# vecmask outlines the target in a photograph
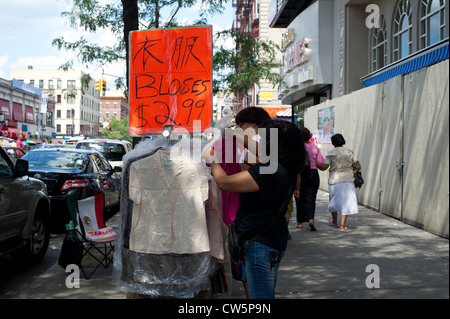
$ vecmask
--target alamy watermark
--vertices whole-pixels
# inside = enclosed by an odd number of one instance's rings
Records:
[[[228,128],[219,129],[217,128],[211,128],[204,131],[204,133],[212,133],[213,137],[203,148],[200,139],[183,138],[179,139],[178,136],[189,136],[189,132],[181,128],[177,128],[177,132],[163,135],[169,139],[177,141],[171,148],[171,156],[176,156],[176,154],[181,153],[191,157],[197,163],[201,163],[203,158],[204,151],[213,146],[221,140],[232,141],[237,138],[237,143],[225,143],[225,147],[217,152],[215,161],[222,163],[236,163],[240,159],[233,157],[238,154],[237,150],[238,144],[243,145],[243,141],[246,137],[249,142],[256,144],[252,138],[257,134],[253,128],[249,128],[244,131],[239,128],[234,129]],[[261,167],[261,174],[272,174],[276,172],[278,159],[278,128],[270,128],[270,141],[268,150],[265,142],[259,143],[253,147],[249,147],[249,150],[256,147],[258,155],[253,151],[249,151],[248,155],[248,162],[255,163],[257,159],[260,163],[269,164]],[[267,129],[263,128],[258,128],[258,134],[261,141],[265,141],[266,137]],[[193,121],[193,127],[194,131],[200,132],[201,128],[201,121]]]
[[[366,279],[365,283],[367,288],[371,289],[376,288],[380,288],[380,270],[378,265],[374,264],[369,264],[368,266],[367,264],[365,271],[366,273],[370,273],[366,278]]]
[[[80,288],[80,270],[78,265],[74,264],[69,264],[66,268],[65,272],[69,274],[66,279],[65,283],[67,288],[71,289],[74,288]]]
[[[370,29],[373,28],[380,28],[380,9],[378,5],[374,4],[369,4],[368,6],[367,4],[365,11],[366,13],[370,13],[367,17],[365,21],[366,26]]]

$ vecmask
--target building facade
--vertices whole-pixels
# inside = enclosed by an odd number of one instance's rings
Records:
[[[33,86],[17,80],[10,80],[0,79],[0,112],[2,120],[0,124],[1,136],[16,139],[18,133],[23,132],[29,138],[51,138],[54,133],[54,120],[55,102],[52,98],[46,96],[43,100],[41,90]]]
[[[304,109],[330,99],[348,94],[354,91],[389,79],[412,67],[417,69],[445,59],[445,49],[448,53],[448,0],[383,0],[379,1],[359,0],[319,0],[315,1],[293,0],[272,0],[270,5],[269,20],[271,28],[285,28],[282,47],[283,51],[282,72],[286,85],[280,89],[280,97],[284,103],[292,106],[294,115],[301,117]],[[430,55],[437,55],[434,61]]]
[[[31,67],[25,70],[11,70],[11,77],[36,87],[55,100],[54,123],[56,138],[62,138],[66,136],[98,136],[100,132],[100,92],[95,90],[95,80],[87,77],[82,71],[72,70],[65,71],[61,70],[36,70]],[[82,81],[85,77],[88,81]]]
[[[286,40],[288,44],[284,52],[284,74],[289,86],[282,91],[284,100],[289,101],[294,108],[312,97],[316,97],[304,111],[304,124],[315,136],[319,148],[324,155],[333,148],[330,139],[333,134],[340,133],[344,135],[347,147],[353,150],[361,164],[365,185],[356,191],[358,202],[404,222],[448,238],[449,232],[449,205],[448,201],[449,183],[449,39],[448,0],[401,0],[391,1],[335,0],[301,1],[273,0],[272,27],[287,27]],[[319,172],[322,190],[328,190],[328,172]],[[327,83],[329,87],[326,100],[317,95]],[[317,70],[325,57],[330,64],[329,70]],[[325,33],[324,37],[330,39],[330,43],[323,43],[321,36]],[[323,19],[329,12],[323,8],[328,7],[333,14]],[[312,34],[306,42],[302,40]],[[306,69],[308,76],[302,75]]]
[[[119,121],[123,118],[129,116],[129,107],[128,103],[124,97],[116,95],[118,96],[103,96],[100,98],[101,102],[100,115],[101,113],[101,123],[109,122],[112,117],[114,117]]]
[[[119,121],[129,115],[129,106],[127,100],[117,92],[112,93],[106,92],[106,96],[102,96],[100,99],[101,103],[100,108],[100,120],[104,129],[108,126],[110,121],[112,117]]]
[[[276,45],[281,46],[281,40],[284,29],[269,28],[269,8],[270,0],[234,0],[232,6],[236,8],[235,15],[235,20],[233,24],[233,28],[245,34],[252,36],[260,41],[268,42],[272,40]],[[262,107],[275,114],[277,113],[277,108],[284,112],[288,106],[283,105],[278,95],[278,86],[274,86],[267,81],[263,80],[258,83],[255,83],[251,89],[243,95],[237,96],[237,105],[236,112],[243,108],[250,106],[257,106]],[[282,58],[280,50],[278,51],[275,60],[277,64]],[[274,65],[272,72],[277,73],[280,71],[278,66]]]

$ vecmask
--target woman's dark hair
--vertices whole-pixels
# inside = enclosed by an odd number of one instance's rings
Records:
[[[300,129],[303,139],[304,143],[308,143],[309,139],[310,141],[311,135],[310,130],[305,127],[301,127]]]
[[[259,125],[262,121],[269,120],[271,120],[271,118],[267,111],[260,107],[256,107],[252,106],[254,107],[249,107],[242,110],[238,113],[235,119],[235,121],[237,125],[241,125],[244,123],[248,123],[255,124]]]
[[[332,145],[337,147],[345,145],[346,142],[344,138],[340,133],[333,135],[331,138]]]
[[[280,120],[272,120],[268,121],[263,121],[259,126],[259,128],[265,129],[265,134],[260,135],[262,138],[261,143],[265,143],[266,150],[265,151],[267,156],[270,156],[271,128],[275,128],[278,129],[278,163],[284,166],[290,173],[295,174],[298,172],[304,162],[305,152],[302,136],[299,128],[289,122]]]

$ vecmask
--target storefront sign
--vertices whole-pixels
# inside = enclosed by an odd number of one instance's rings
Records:
[[[291,70],[295,67],[309,61],[310,57],[310,50],[308,47],[310,40],[307,38],[303,38],[303,39],[292,45],[284,51],[284,64],[285,72],[289,72]]]
[[[282,49],[283,50],[284,50],[295,41],[295,36],[294,29],[290,28],[287,32],[283,34],[281,43]]]
[[[273,97],[273,92],[260,92],[260,99],[272,99]]]
[[[271,117],[275,117],[277,116],[279,112],[283,112],[287,110],[287,108],[273,107],[263,107],[263,108]]]
[[[48,96],[48,94],[42,94],[42,96],[40,108],[40,113],[47,113]]]
[[[298,80],[299,78],[299,83],[302,83],[311,80],[313,80],[313,66],[308,66],[299,70],[299,75]]]
[[[130,104],[129,127],[130,135],[145,135],[162,133],[168,125],[173,126],[173,131],[187,132],[202,131],[212,126],[212,26],[207,26],[203,27],[163,29],[130,32],[130,72],[129,76],[130,90]]]
[[[24,82],[13,79],[13,87],[27,92],[35,95],[40,96],[41,94],[41,90],[29,84],[24,83]]]

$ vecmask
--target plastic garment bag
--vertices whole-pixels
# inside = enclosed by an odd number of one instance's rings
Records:
[[[123,157],[121,207],[121,216],[114,258],[113,282],[120,290],[149,295],[182,298],[191,298],[200,291],[209,289],[209,276],[217,269],[216,261],[211,258],[211,252],[206,215],[208,192],[208,183],[211,177],[205,165],[193,155],[202,153],[191,139],[184,139],[183,143],[190,146],[194,144],[194,149],[175,145],[171,147],[166,138],[161,137],[139,143],[133,151]],[[217,254],[220,256],[220,248]]]

